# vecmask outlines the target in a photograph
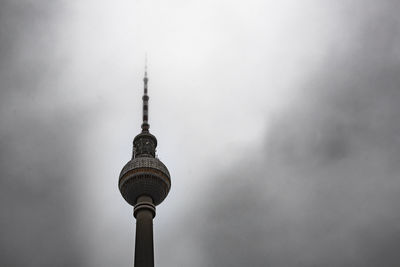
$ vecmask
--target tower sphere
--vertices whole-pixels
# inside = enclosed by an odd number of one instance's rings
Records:
[[[119,188],[121,193],[124,198],[130,205],[134,206],[137,202],[137,198],[142,195],[148,195],[153,199],[154,205],[158,205],[165,199],[169,192],[171,185],[169,172],[165,165],[157,158],[147,157],[136,157],[129,161],[122,169],[119,179]]]

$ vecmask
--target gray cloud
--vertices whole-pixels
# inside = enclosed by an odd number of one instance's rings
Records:
[[[397,266],[400,261],[397,250],[400,244],[399,214],[398,210],[400,183],[399,179],[400,143],[400,81],[399,76],[400,70],[398,5],[393,2],[383,7],[378,5],[373,13],[346,17],[342,29],[351,31],[352,37],[343,44],[334,46],[318,70],[311,74],[301,87],[301,94],[287,111],[274,116],[262,150],[251,149],[228,171],[221,172],[210,190],[201,208],[195,212],[206,218],[196,218],[193,223],[201,230],[193,238],[199,241],[208,266]],[[351,11],[353,7],[349,5],[344,11]]]
[[[400,86],[399,69],[400,50],[399,27],[399,5],[394,1],[336,1],[331,12],[337,16],[336,35],[325,57],[299,86],[300,91],[286,111],[272,115],[264,139],[251,142],[250,147],[229,150],[241,155],[233,165],[215,163],[208,172],[216,176],[203,180],[211,185],[192,188],[185,195],[177,192],[189,184],[173,186],[168,206],[163,206],[155,220],[157,264],[167,266],[395,266],[399,261],[396,251],[400,238],[398,203],[399,199]],[[59,37],[65,29],[65,13],[71,6],[62,1],[35,3],[28,1],[1,1],[0,6],[1,41],[0,46],[0,132],[1,266],[126,266],[131,258],[132,228],[125,234],[132,221],[120,212],[128,209],[116,196],[117,166],[123,166],[106,136],[114,134],[122,122],[115,122],[119,100],[106,97],[117,95],[114,87],[110,93],[103,88],[111,85],[120,88],[128,85],[115,81],[120,78],[113,66],[128,68],[111,61],[125,59],[125,52],[116,53],[112,42],[96,43],[96,35],[116,37],[105,30],[92,31],[92,26],[107,22],[100,9],[89,12],[93,25],[84,19],[77,20],[81,32],[75,36]],[[179,170],[170,169],[175,183],[186,182],[178,173],[196,176],[197,170],[183,168]],[[240,92],[230,96],[230,105],[215,100],[215,108],[226,110],[240,102]],[[250,24],[243,28],[253,32],[237,36],[245,38],[258,35],[265,27],[262,23],[253,28]],[[75,72],[65,73],[70,66],[68,55],[80,52]],[[76,98],[63,99],[70,86],[87,87],[90,92],[75,89]],[[73,42],[87,42],[92,46],[100,45],[90,54],[87,47],[75,48]],[[243,66],[243,77],[260,77],[266,74],[264,69],[250,75]],[[222,64],[212,72],[226,68],[220,77],[228,79],[232,70]],[[205,119],[200,124],[196,121],[181,127],[204,125],[207,130],[214,127]],[[167,214],[177,202],[183,203],[183,211]],[[249,39],[232,48],[241,51],[254,41]],[[182,106],[171,108],[165,114],[181,114]],[[187,152],[183,147],[176,147],[178,157]],[[204,118],[193,110],[186,117]],[[217,140],[224,128],[222,121],[218,126]],[[122,111],[131,112],[129,100]],[[94,74],[86,70],[96,67],[101,70]],[[261,23],[263,16],[259,13],[254,22]],[[182,99],[181,103],[187,110],[191,107]],[[207,156],[212,152],[192,151]],[[223,39],[218,31],[210,35]],[[209,86],[213,82],[209,80],[200,86]],[[173,153],[163,149],[161,156]],[[197,36],[189,27],[184,31]],[[151,77],[156,89],[158,79]],[[243,101],[239,106],[244,108],[249,102]],[[248,20],[245,15],[239,22],[244,23]],[[215,110],[211,108],[207,111],[214,116]],[[207,97],[196,91],[200,99]],[[223,122],[225,114],[218,113]],[[190,195],[191,199],[177,198]],[[100,172],[93,175],[94,167]],[[171,165],[181,167],[177,162]]]
[[[1,227],[1,266],[78,266],[83,264],[82,247],[78,247],[75,197],[76,187],[73,180],[76,173],[75,167],[78,163],[77,130],[84,126],[81,119],[77,118],[75,113],[56,106],[62,101],[53,97],[52,109],[48,109],[49,103],[45,103],[46,97],[52,94],[60,77],[59,62],[56,53],[55,35],[59,16],[62,10],[60,2],[47,1],[40,4],[29,1],[1,1],[0,8],[1,40],[0,45],[0,79],[1,83],[0,100],[0,124],[0,183],[1,213],[0,217]]]

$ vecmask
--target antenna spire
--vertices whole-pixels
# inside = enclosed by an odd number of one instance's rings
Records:
[[[145,53],[145,77],[147,77],[147,53]]]
[[[149,131],[148,114],[148,109],[149,105],[148,103],[149,97],[147,93],[148,93],[148,80],[149,80],[147,76],[147,55],[146,53],[145,62],[145,67],[144,80],[143,78],[144,84],[144,94],[142,98],[143,102],[143,122],[141,126],[142,130],[142,132],[147,132]]]

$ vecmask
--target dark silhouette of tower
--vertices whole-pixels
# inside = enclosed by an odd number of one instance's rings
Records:
[[[162,202],[166,197],[170,189],[171,183],[169,171],[166,167],[156,156],[156,151],[157,141],[156,137],[149,132],[148,113],[148,106],[149,97],[147,93],[148,89],[147,67],[146,67],[144,81],[143,110],[143,122],[141,126],[142,130],[133,140],[133,153],[132,158],[123,168],[119,177],[119,189],[123,197],[130,205],[134,206],[134,210],[133,214],[137,221],[136,226],[135,254],[134,267],[154,267],[153,235],[153,219],[156,213],[156,206]]]

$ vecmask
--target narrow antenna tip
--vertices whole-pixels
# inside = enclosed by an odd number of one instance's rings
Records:
[[[147,51],[145,54],[145,75],[147,78]]]

